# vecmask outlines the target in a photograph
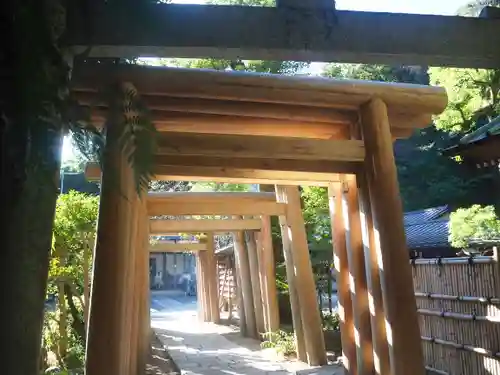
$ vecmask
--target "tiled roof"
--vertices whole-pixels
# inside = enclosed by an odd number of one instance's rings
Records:
[[[434,220],[447,213],[449,208],[446,204],[442,206],[434,207],[416,211],[404,212],[404,224],[405,226],[417,224],[421,224],[429,221],[430,220]]]
[[[405,226],[406,235],[408,248],[412,249],[419,248],[442,247],[446,247],[450,246],[448,241],[449,219],[445,217],[445,219],[430,220],[422,223]]]
[[[416,211],[412,211],[404,213],[404,222],[408,248],[413,249],[417,248],[444,247],[450,246],[448,240],[449,218],[441,218],[444,214],[448,213],[449,208],[446,204],[442,206],[434,207]]]
[[[473,132],[465,136],[460,139],[459,143],[464,145],[474,143],[486,138],[489,136],[500,135],[500,115],[487,124],[480,127]]]

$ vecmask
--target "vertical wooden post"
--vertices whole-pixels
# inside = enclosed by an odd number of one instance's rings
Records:
[[[235,268],[234,272],[236,285],[235,284],[236,290],[236,297],[237,301],[239,322],[240,334],[244,337],[248,337],[245,309],[244,305],[243,300],[241,285],[242,284],[240,271],[241,267],[239,264],[238,254],[236,250],[236,243],[235,246],[234,254],[235,258]]]
[[[293,251],[291,245],[290,230],[289,232],[286,216],[280,216],[279,220],[281,232],[284,258],[285,261],[286,273],[292,317],[292,321],[295,335],[297,358],[303,362],[307,362],[307,355],[304,336],[304,332],[297,286],[297,276],[295,272],[293,257]],[[276,192],[277,199],[280,203],[284,201],[283,190],[277,188]]]
[[[209,271],[208,256],[207,251],[200,251],[199,254],[200,265],[201,283],[202,288],[200,292],[203,294],[203,309],[204,313],[203,317],[203,321],[208,322],[212,321],[210,298],[210,282]]]
[[[96,241],[93,260],[93,281],[91,291],[91,301],[86,352],[86,363],[85,374],[93,375],[126,374],[122,349],[122,340],[128,338],[122,330],[122,324],[126,316],[124,305],[126,294],[123,290],[124,277],[126,273],[127,263],[127,247],[126,243],[128,226],[130,218],[130,202],[131,194],[137,194],[134,190],[133,174],[126,157],[120,150],[119,145],[120,130],[112,125],[107,128],[107,142],[104,157],[104,164],[101,189],[101,198]]]
[[[260,244],[262,264],[262,275],[264,280],[265,294],[265,304],[267,308],[267,329],[271,332],[278,331],[280,327],[278,302],[277,295],[276,285],[275,266],[273,245],[272,241],[271,224],[270,217],[265,215],[261,217],[262,227],[260,234]]]
[[[375,373],[379,375],[391,375],[389,356],[389,349],[387,340],[384,311],[382,293],[380,281],[380,273],[378,260],[375,247],[376,240],[373,225],[368,188],[364,176],[357,179],[360,186],[359,190],[360,200],[361,217],[363,232],[363,239],[364,245],[368,292],[371,297],[370,311],[372,331],[372,340],[374,356],[374,363]]]
[[[321,319],[316,296],[316,291],[312,268],[309,253],[306,233],[301,208],[299,191],[297,186],[277,186],[276,190],[282,190],[281,195],[287,205],[286,214],[286,218],[293,255],[293,263],[297,279],[301,281],[296,283],[304,333],[305,344],[308,357],[308,363],[314,366],[327,364],[327,361]]]
[[[243,232],[237,232],[233,234],[234,238],[235,255],[237,256],[237,265],[238,269],[241,293],[245,314],[247,336],[251,337],[258,338],[254,309],[250,270],[249,261],[245,245]]]
[[[261,290],[259,266],[257,248],[254,233],[247,231],[245,234],[245,238],[249,262],[249,266],[251,278],[252,294],[254,310],[256,327],[258,334],[265,332],[263,308],[262,294]]]
[[[133,341],[134,333],[133,331],[134,325],[133,319],[134,315],[135,287],[137,274],[136,270],[137,266],[136,253],[136,246],[138,234],[139,198],[132,185],[129,197],[129,218],[127,228],[127,236],[123,239],[127,242],[124,245],[126,261],[126,266],[122,286],[124,297],[123,302],[124,318],[121,323],[123,339],[121,343],[123,352],[125,357],[124,362],[125,370],[125,374],[132,374],[137,367],[135,351],[136,349]]]
[[[149,250],[148,219],[145,202],[147,193],[145,191],[141,197],[137,197],[136,203],[136,213],[135,218],[136,233],[132,243],[135,256],[134,269],[135,267],[134,281],[132,288],[133,292],[131,330],[132,330],[131,345],[131,350],[132,356],[130,366],[132,374],[141,373],[145,367],[147,352],[147,347],[149,344],[149,333],[145,334],[144,312],[145,308],[149,309],[149,306],[143,307],[147,298],[143,295],[147,293],[147,281]]]
[[[361,375],[369,375],[373,374],[373,352],[370,313],[369,307],[366,272],[365,267],[364,247],[362,233],[359,203],[359,197],[356,179],[355,175],[346,175],[344,177],[347,190],[344,194],[343,204],[344,216],[348,233],[347,241],[348,247],[348,259],[349,271],[353,281],[350,286],[352,295],[351,297],[353,306],[354,322],[356,328],[357,366],[357,372]]]
[[[403,221],[403,215],[392,144],[392,139],[386,105],[380,98],[375,98],[361,108],[362,129],[366,152],[366,172],[372,208],[372,213],[375,233],[377,257],[381,260],[379,265],[383,299],[385,309],[387,336],[389,344],[392,374],[419,375],[425,374],[414,290],[406,243]]]
[[[209,295],[210,303],[211,317],[210,321],[216,324],[220,324],[219,298],[218,284],[218,274],[217,265],[215,257],[215,252],[214,233],[207,233],[206,241],[207,245],[207,249],[206,253],[207,257],[207,267],[209,282]]]
[[[338,312],[339,312],[343,362],[346,374],[351,375],[357,375],[356,344],[353,309],[350,288],[350,275],[349,268],[344,215],[342,206],[343,184],[339,182],[329,184],[328,190],[329,202],[329,209],[331,222],[334,253],[334,264],[336,272],[336,279],[338,294]]]
[[[205,317],[205,311],[204,307],[205,305],[203,289],[203,276],[201,272],[201,264],[200,255],[201,251],[196,254],[196,271],[197,293],[197,304],[198,318],[200,321],[204,321]]]
[[[256,249],[257,259],[258,263],[259,283],[261,296],[261,300],[263,319],[264,330],[261,332],[269,332],[269,307],[267,302],[268,300],[267,294],[265,272],[265,268],[263,256],[263,251],[261,242],[261,238],[260,231],[254,234]]]
[[[144,372],[146,367],[146,363],[150,354],[151,346],[150,303],[150,281],[149,258],[150,241],[149,234],[149,216],[147,210],[146,202],[147,196],[143,195],[140,200],[139,205],[138,226],[139,224],[139,236],[137,240],[137,254],[139,261],[137,265],[138,269],[137,301],[138,305],[137,310],[137,356],[137,373],[140,374]]]

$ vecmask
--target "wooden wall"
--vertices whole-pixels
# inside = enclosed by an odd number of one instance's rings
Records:
[[[236,285],[234,262],[234,257],[231,253],[231,255],[220,255],[216,257],[217,261],[218,276],[218,280],[219,300],[221,305],[224,304],[224,306],[228,303],[232,303],[232,311],[236,311],[237,302]]]
[[[424,355],[425,363],[430,374],[469,375],[500,375],[500,270],[498,262],[492,257],[478,257],[473,260],[468,258],[417,259],[411,261]]]

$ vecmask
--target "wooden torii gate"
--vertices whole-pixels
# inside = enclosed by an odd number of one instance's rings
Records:
[[[214,247],[214,234],[232,232],[236,240],[240,256],[237,265],[238,275],[250,275],[241,279],[239,283],[245,292],[243,304],[254,306],[245,314],[242,310],[244,305],[240,305],[239,317],[243,335],[258,338],[260,333],[277,331],[279,327],[279,315],[275,281],[275,275],[270,222],[269,216],[263,215],[256,218],[214,219],[179,219],[173,220],[151,219],[149,223],[149,235],[160,236],[183,233],[191,233],[203,234],[199,242],[181,241],[177,242],[163,241],[153,244],[150,248],[150,252],[190,252],[196,254],[196,263],[199,317],[203,321],[216,323],[220,322],[218,279]],[[175,209],[176,214],[191,215],[195,212],[206,212],[206,208],[192,208],[199,204],[219,207],[219,212],[233,213],[246,212],[260,212],[252,206],[264,202],[275,202],[274,194],[263,193],[162,193],[164,194],[149,194],[149,199],[162,206],[151,210],[155,212],[160,212],[166,199],[172,206],[179,204],[183,208]],[[245,251],[241,238],[244,231],[253,233],[247,239],[248,252]],[[95,178],[96,165],[86,169],[88,178]],[[252,235],[256,232],[257,236]]]
[[[142,371],[148,340],[146,264],[150,215],[275,215],[280,218],[288,281],[296,292],[294,328],[302,327],[305,358],[312,365],[323,365],[326,361],[319,311],[316,307],[314,284],[297,184],[328,186],[339,297],[344,365],[348,374],[369,374],[424,375],[424,369],[417,314],[403,224],[402,209],[392,146],[393,139],[408,137],[414,129],[428,126],[432,115],[442,112],[448,102],[443,89],[426,86],[302,77],[135,66],[83,66],[73,71],[74,93],[82,105],[89,105],[102,85],[120,82],[132,82],[141,94],[157,128],[161,132],[155,171],[157,179],[178,180],[203,180],[268,184],[276,184],[274,199],[251,196],[225,199],[225,204],[213,204],[205,199],[183,197],[184,201],[161,195],[139,199],[134,190],[133,173],[118,146],[118,131],[112,124],[108,127],[95,255],[87,352],[87,375],[131,374]],[[106,108],[104,102],[93,114],[94,120],[101,121]]]

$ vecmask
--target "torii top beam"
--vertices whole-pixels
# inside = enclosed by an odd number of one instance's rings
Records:
[[[387,105],[392,139],[409,137],[414,130],[430,125],[432,114],[439,114],[447,105],[446,93],[442,88],[429,86],[297,76],[293,77],[265,74],[157,67],[135,65],[89,64],[75,66],[73,74],[73,94],[83,107],[95,102],[97,91],[107,84],[122,82],[132,82],[151,113],[153,122],[160,133],[154,171],[158,179],[219,181],[226,182],[275,184],[324,185],[338,180],[338,174],[358,172],[365,161],[365,149],[362,139],[352,139],[360,124],[360,108],[374,98],[381,98]],[[107,110],[106,103],[102,102],[91,107],[94,121],[102,124]],[[101,174],[94,169],[93,176],[97,177]],[[267,214],[275,214],[276,210],[270,210]]]
[[[80,9],[69,13],[66,40],[67,45],[83,51],[91,45],[90,55],[100,57],[116,57],[145,56],[201,58],[248,59],[339,62],[469,67],[474,68],[500,68],[500,20],[467,17],[344,11],[337,11],[335,24],[331,10],[318,8],[288,8],[166,4],[152,4],[132,7],[107,5],[99,3],[91,8],[92,19],[82,19]]]

